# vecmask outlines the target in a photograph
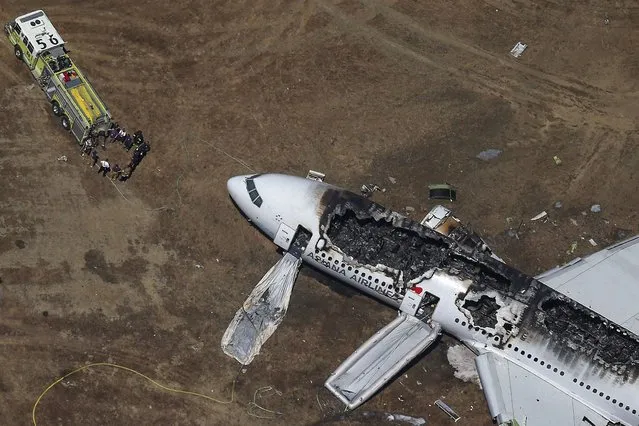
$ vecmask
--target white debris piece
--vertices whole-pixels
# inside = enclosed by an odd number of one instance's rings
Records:
[[[61,155],[63,156],[57,157],[57,161],[62,161],[67,162],[68,160],[66,155]]]
[[[373,184],[363,184],[360,191],[361,191],[362,195],[366,197],[370,196],[374,191],[386,192],[386,189],[378,186],[379,185]]]
[[[597,246],[597,244],[595,240],[591,238],[590,237],[589,242],[593,247],[596,246]]]
[[[437,400],[436,399],[435,404],[437,406],[443,411],[456,423],[461,418],[452,408],[442,401],[441,400]],[[446,397],[442,397],[443,400]]]
[[[518,58],[521,56],[528,46],[520,41],[511,49],[510,53],[513,57]]]
[[[544,211],[542,212],[530,219],[532,221],[534,221],[547,217],[547,213],[548,212]]]
[[[426,420],[420,417],[420,418],[399,414],[387,414],[386,417],[387,421],[391,422],[395,422],[404,423],[414,426],[421,426],[426,424]]]
[[[319,182],[323,182],[325,178],[325,174],[321,172],[313,170],[309,170],[306,177],[308,179],[314,180]]]
[[[449,364],[455,369],[454,376],[457,378],[465,382],[471,382],[476,384],[481,387],[478,373],[476,368],[475,361],[476,355],[464,345],[461,344],[449,347],[447,357]]]
[[[396,178],[389,176],[388,179],[392,184],[396,184],[397,180]]]
[[[248,365],[260,351],[261,347],[273,333],[282,321],[287,311],[293,286],[299,271],[302,260],[287,252],[264,276],[238,311],[223,336],[221,346],[225,354],[234,358],[244,365]]]

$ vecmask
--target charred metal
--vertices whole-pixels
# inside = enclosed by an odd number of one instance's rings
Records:
[[[536,324],[546,330],[553,340],[562,342],[570,347],[576,348],[581,352],[608,366],[618,366],[639,367],[639,341],[627,332],[610,325],[600,316],[573,301],[560,297],[556,295],[548,298],[539,304]]]
[[[496,301],[494,297],[484,295],[478,300],[466,300],[462,307],[468,310],[470,313],[476,326],[494,328],[498,322],[497,317],[497,312],[501,306]]]
[[[413,231],[397,227],[383,219],[378,221],[371,218],[358,219],[353,211],[346,211],[344,215],[338,215],[334,216],[327,235],[331,242],[346,254],[361,263],[374,266],[383,265],[401,271],[405,283],[424,274],[429,270],[442,264],[446,258],[446,254],[440,247],[427,244],[425,240]]]
[[[507,293],[516,299],[526,303],[533,296],[538,286],[531,285],[535,280],[489,256],[475,238],[462,238],[458,241],[444,236],[420,224],[367,199],[344,190],[326,190],[319,206],[323,209],[320,221],[320,226],[332,244],[359,263],[374,266],[380,265],[402,271],[404,284],[434,268],[458,275],[463,279],[469,279],[481,286]]]
[[[346,191],[330,189],[326,191],[321,201],[320,229],[331,245],[340,250],[354,262],[389,272],[395,270],[401,274],[400,289],[402,294],[409,282],[434,269],[446,272],[472,282],[466,296],[460,295],[458,307],[477,327],[492,328],[505,337],[500,344],[505,344],[512,335],[538,334],[556,343],[558,348],[597,360],[604,369],[613,371],[628,380],[639,379],[639,337],[625,329],[611,327],[601,315],[569,299],[535,279],[493,258],[484,250],[478,248],[474,238],[468,244],[442,235],[424,226],[369,200]]]

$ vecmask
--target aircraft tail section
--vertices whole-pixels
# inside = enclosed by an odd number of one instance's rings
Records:
[[[224,353],[245,365],[249,364],[259,352],[262,346],[273,333],[282,321],[287,311],[293,286],[303,260],[287,252],[263,277],[238,311],[223,336],[221,345]]]
[[[324,385],[352,410],[357,407],[368,399],[397,374],[410,362],[430,346],[441,333],[441,326],[436,322],[429,323],[400,311],[397,318],[379,331],[360,347],[333,372]]]

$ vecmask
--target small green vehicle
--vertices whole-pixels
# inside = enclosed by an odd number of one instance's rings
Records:
[[[5,25],[4,30],[14,48],[16,58],[26,64],[51,104],[52,113],[59,118],[61,126],[72,133],[79,144],[92,133],[97,134],[107,131],[111,124],[111,114],[86,77],[70,58],[64,42],[42,9],[18,17]]]

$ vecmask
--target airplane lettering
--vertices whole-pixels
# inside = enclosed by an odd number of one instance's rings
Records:
[[[373,282],[366,279],[356,274],[352,274],[349,279],[359,284],[367,287],[373,290],[378,293],[391,298],[395,296],[395,291],[391,287],[387,288],[382,288],[379,284],[375,285]],[[331,270],[346,277],[346,269],[341,267],[323,259],[320,255],[310,252],[306,255],[319,264],[320,264],[326,268]]]

